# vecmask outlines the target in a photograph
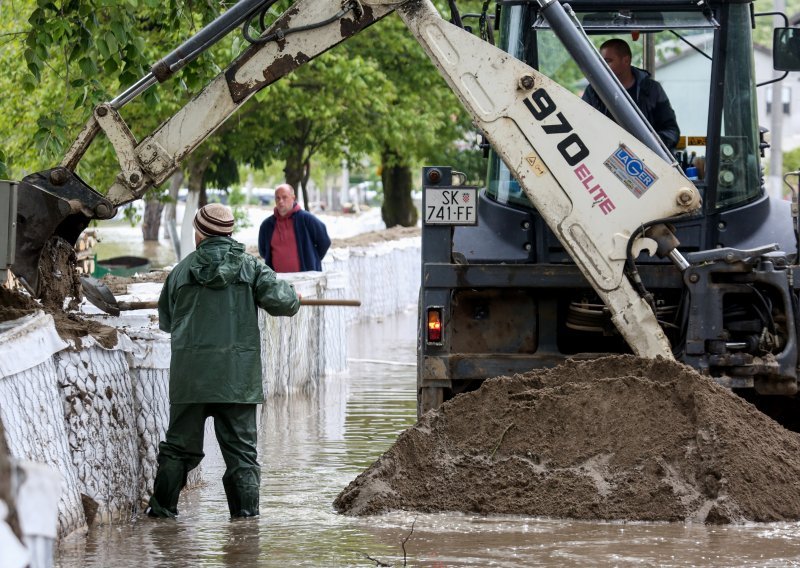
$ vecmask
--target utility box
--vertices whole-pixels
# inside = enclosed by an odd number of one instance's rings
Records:
[[[16,235],[17,190],[17,183],[12,181],[0,180],[0,285],[5,283],[8,276],[7,271],[14,262]]]

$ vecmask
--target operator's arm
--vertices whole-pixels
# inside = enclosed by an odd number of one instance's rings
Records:
[[[653,85],[656,99],[652,119],[652,125],[654,129],[669,150],[674,150],[680,137],[680,132],[675,113],[667,96],[662,86],[654,80]]]

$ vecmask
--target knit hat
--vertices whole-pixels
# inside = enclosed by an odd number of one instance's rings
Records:
[[[194,227],[202,234],[206,236],[229,236],[233,233],[234,225],[234,218],[231,209],[219,203],[212,203],[206,205],[198,210],[195,216],[193,223]]]

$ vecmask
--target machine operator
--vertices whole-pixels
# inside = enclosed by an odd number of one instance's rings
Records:
[[[651,78],[649,73],[632,65],[632,52],[627,42],[621,39],[615,38],[602,43],[599,51],[601,55],[668,149],[673,152],[679,140],[680,133],[675,113],[663,88],[658,82]],[[582,96],[583,100],[611,118],[607,108],[590,84]]]

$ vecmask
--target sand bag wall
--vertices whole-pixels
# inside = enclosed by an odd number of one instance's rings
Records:
[[[263,310],[259,310],[259,324],[261,332],[262,364],[262,380],[264,387],[265,396],[281,396],[294,392],[315,390],[320,380],[319,366],[316,359],[320,352],[318,327],[321,323],[313,308],[301,306],[297,314],[291,317],[271,316]],[[296,291],[304,297],[316,297],[316,277],[287,275],[285,279],[290,280],[295,286]]]
[[[129,517],[136,509],[139,467],[134,401],[128,365],[124,350],[108,350],[94,345],[76,350],[64,350],[55,355],[57,379],[64,403],[65,419],[74,470],[77,474],[87,522],[109,522]]]
[[[62,475],[62,490],[58,505],[59,535],[64,536],[85,526],[86,522],[80,494],[81,483],[74,467],[61,392],[58,386],[56,364],[53,356],[68,345],[56,333],[52,317],[41,312],[0,325],[0,342],[3,354],[0,358],[0,416],[5,426],[8,449],[14,459],[38,462],[50,465]]]
[[[151,495],[157,467],[158,444],[163,440],[169,421],[169,384],[170,340],[168,335],[158,330],[155,322],[150,320],[152,329],[126,328],[126,335],[130,340],[130,349],[126,349],[126,353],[132,386],[134,417],[138,443],[137,448],[139,471],[137,483],[137,500],[143,506]],[[187,487],[194,487],[202,481],[202,464],[189,473],[187,479]]]
[[[59,338],[52,317],[41,312],[0,324],[0,417],[4,423],[11,458],[36,462],[51,466],[62,477],[62,489],[58,504],[58,534],[60,538],[93,522],[112,522],[138,512],[150,493],[157,466],[156,456],[168,422],[169,335],[159,331],[154,309],[125,312],[113,319],[86,305],[82,315],[119,330],[117,344],[110,349],[91,339],[71,344]],[[419,285],[419,237],[349,249],[337,249],[326,261],[326,272],[288,275],[304,298],[356,298],[362,301],[361,308],[303,306],[295,318],[274,318],[261,311],[263,369],[265,389],[268,398],[295,392],[327,393],[330,386],[337,394],[344,385],[322,380],[347,369],[347,324],[389,315],[416,305]],[[161,284],[149,284],[152,288],[137,297],[119,296],[118,301],[157,299]],[[201,481],[201,467],[188,477],[190,486]],[[325,417],[333,431],[342,427],[334,417]]]
[[[346,307],[326,308],[315,308],[322,322],[319,328],[320,342],[319,366],[323,375],[332,375],[347,371],[347,337],[346,333],[348,314],[363,308]],[[320,282],[322,295],[328,299],[354,299],[347,295],[347,287],[348,279],[346,274],[339,272],[322,273]]]
[[[421,240],[418,236],[390,241],[383,241],[367,246],[332,249],[323,261],[323,269],[339,272],[347,275],[348,279],[346,290],[346,297],[360,299],[362,303],[360,309],[346,312],[347,324],[351,323],[394,314],[417,305],[421,275]]]

